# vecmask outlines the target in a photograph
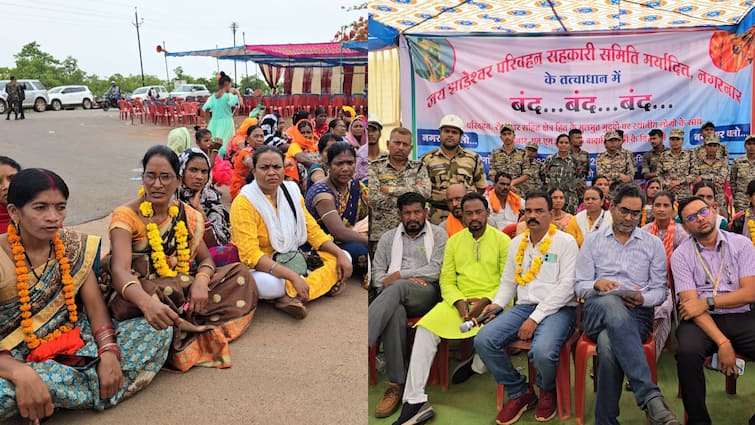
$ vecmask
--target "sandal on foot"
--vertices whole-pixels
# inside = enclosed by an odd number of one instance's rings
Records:
[[[307,316],[308,312],[306,308],[303,303],[299,300],[295,298],[286,297],[281,297],[287,299],[280,299],[274,303],[275,308],[280,310],[286,313],[299,320],[303,319]]]
[[[345,289],[345,285],[343,281],[337,281],[331,288],[328,293],[328,296],[333,297],[338,295]]]

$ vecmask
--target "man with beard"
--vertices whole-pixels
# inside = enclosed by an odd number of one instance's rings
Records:
[[[427,211],[424,197],[417,192],[408,192],[399,196],[397,203],[401,221],[398,227],[387,231],[380,239],[372,264],[373,285],[380,293],[368,308],[368,347],[372,346],[382,337],[389,383],[383,397],[376,405],[375,416],[381,418],[391,416],[399,406],[406,376],[405,365],[407,318],[422,316],[438,302],[440,295],[438,280],[447,239],[446,233],[440,228],[427,222]]]
[[[475,339],[475,348],[491,373],[499,384],[503,384],[508,396],[508,401],[496,417],[496,424],[511,424],[517,421],[525,411],[537,406],[534,418],[540,422],[548,421],[556,415],[556,373],[561,347],[573,330],[576,321],[574,290],[575,265],[578,247],[573,237],[557,229],[551,222],[552,199],[547,192],[535,191],[527,194],[524,213],[527,229],[524,233],[515,237],[510,245],[506,264],[497,293],[491,304],[484,308],[483,313],[508,304],[516,294],[516,305],[499,314],[482,328]],[[528,355],[538,374],[537,380],[540,396],[539,401],[525,377],[517,371],[504,347],[518,340],[533,341]]]
[[[585,300],[582,326],[588,337],[597,343],[598,363],[596,375],[597,383],[597,394],[595,413],[595,424],[617,424],[623,379],[626,373],[638,406],[644,410],[650,425],[681,425],[666,404],[658,386],[652,381],[649,367],[644,355],[642,345],[652,331],[654,307],[663,303],[668,294],[666,254],[660,239],[637,227],[645,202],[644,192],[635,183],[621,186],[614,198],[611,208],[613,225],[588,234],[577,257],[575,290],[577,297]]]
[[[517,223],[524,208],[524,202],[522,198],[510,190],[512,183],[512,176],[504,171],[499,171],[494,177],[494,184],[492,190],[487,194],[491,212],[488,218],[488,223],[501,231],[507,225]]]
[[[441,301],[418,322],[403,398],[404,402],[400,417],[393,425],[419,424],[434,416],[434,410],[428,402],[425,387],[434,357],[441,339],[467,339],[475,336],[479,327],[463,334],[459,328],[462,322],[478,316],[494,297],[506,260],[510,239],[503,233],[486,224],[489,212],[486,199],[477,192],[466,193],[461,201],[462,215],[466,229],[449,238],[446,247],[440,278]],[[480,368],[485,367],[476,355],[476,363]]]
[[[379,158],[370,164],[368,178],[368,182],[370,194],[369,201],[371,209],[369,226],[370,232],[369,238],[370,252],[374,254],[375,247],[383,234],[390,229],[394,228],[399,222],[399,215],[396,206],[396,201],[399,196],[410,191],[416,192],[425,197],[430,196],[431,185],[425,165],[418,161],[409,159],[412,148],[412,138],[411,131],[399,126],[391,131],[388,143],[388,155]]]
[[[525,151],[514,144],[515,136],[514,124],[502,124],[500,128],[500,138],[502,142],[502,146],[492,151],[489,158],[489,166],[490,174],[493,175],[504,172],[510,175],[512,180],[511,184],[515,185],[525,180],[522,177],[523,171],[522,167],[525,159]]]
[[[446,218],[438,224],[441,228],[446,230],[448,236],[450,237],[464,229],[464,225],[462,221],[462,215],[461,202],[467,191],[463,184],[451,184],[445,192],[447,209],[451,212]]]
[[[482,194],[487,186],[487,182],[482,161],[477,153],[460,147],[463,131],[464,123],[462,119],[455,115],[446,115],[441,119],[439,128],[441,147],[423,154],[421,160],[427,167],[432,186],[430,201],[431,206],[430,215],[430,221],[435,224],[440,223],[449,214],[444,197],[446,189],[452,184],[459,183],[463,184],[467,192],[476,190]]]
[[[675,289],[680,301],[679,310],[681,320],[677,329],[677,370],[682,398],[689,424],[712,424],[705,402],[706,385],[703,367],[704,360],[714,353],[718,354],[718,370],[728,376],[739,374],[736,363],[735,352],[751,359],[755,358],[755,313],[749,305],[755,301],[755,252],[750,238],[718,229],[715,223],[716,215],[711,206],[699,197],[695,196],[681,201],[678,210],[685,229],[691,236],[675,250],[671,258],[671,266],[676,284]],[[739,423],[745,422],[731,418],[726,422]]]

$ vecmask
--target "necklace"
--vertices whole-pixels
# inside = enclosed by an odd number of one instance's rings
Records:
[[[755,222],[751,217],[750,208],[747,208],[745,214],[745,219],[750,233],[750,237],[753,244],[755,247]]]
[[[181,220],[176,221],[174,227],[176,241],[177,263],[175,270],[170,268],[166,261],[166,257],[163,246],[163,241],[157,224],[151,221],[154,214],[151,201],[142,201],[139,206],[139,211],[143,217],[150,219],[146,226],[148,240],[152,251],[151,258],[158,275],[162,277],[175,277],[179,273],[188,275],[189,269],[190,251],[188,247],[188,231],[185,222]],[[170,206],[168,210],[168,214],[174,221],[178,214],[180,209],[176,206]]]
[[[550,224],[547,234],[543,240],[539,249],[540,256],[532,258],[532,263],[530,269],[523,275],[522,265],[524,260],[524,254],[530,239],[530,229],[525,230],[524,235],[519,245],[516,256],[515,263],[517,267],[515,271],[514,279],[517,284],[521,286],[525,286],[534,280],[538,273],[543,262],[544,257],[547,253],[552,241],[552,237],[557,231],[555,224]]]
[[[29,277],[26,262],[28,258],[15,225],[11,223],[8,227],[8,239],[15,260],[17,280],[17,286],[21,315],[21,325],[27,347],[32,350],[44,343],[51,341],[72,330],[78,319],[75,297],[74,283],[72,278],[68,259],[65,255],[65,248],[59,234],[57,232],[52,242],[54,246],[55,257],[58,261],[61,273],[62,289],[68,314],[69,321],[40,339],[34,333],[29,286]]]
[[[45,263],[45,266],[41,274],[43,277],[46,272],[53,255],[54,249],[52,240],[50,242],[50,246],[47,259]],[[36,273],[27,252],[24,251],[25,260],[27,261],[32,272],[38,282],[40,280],[40,276],[36,274]]]

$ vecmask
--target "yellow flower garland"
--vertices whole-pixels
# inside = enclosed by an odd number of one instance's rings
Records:
[[[754,246],[755,246],[755,221],[751,218],[750,209],[748,208],[745,213],[746,221],[750,234],[751,240]]]
[[[543,258],[547,253],[552,242],[552,236],[556,234],[557,229],[554,224],[550,224],[549,229],[546,236],[543,240],[539,249],[540,257],[533,258],[530,269],[523,275],[522,265],[524,260],[524,254],[530,239],[530,229],[525,230],[524,235],[519,245],[515,259],[515,263],[517,267],[515,271],[514,279],[517,284],[521,286],[525,286],[534,280],[538,273],[543,262]]]
[[[184,274],[188,274],[189,270],[190,250],[188,246],[188,230],[184,221],[179,219],[174,226],[176,241],[177,263],[175,270],[171,269],[167,263],[165,254],[163,248],[163,241],[157,224],[151,222],[146,225],[148,241],[152,251],[151,258],[158,275],[162,277],[175,277],[179,273]],[[142,201],[139,206],[139,210],[142,215],[147,218],[151,218],[154,214],[151,201]],[[179,209],[176,205],[168,208],[168,215],[172,218],[178,217]],[[143,187],[139,192],[143,197]]]
[[[53,241],[56,258],[60,266],[63,293],[68,314],[69,322],[50,332],[42,338],[38,338],[34,333],[29,286],[28,268],[26,264],[25,250],[23,246],[15,224],[8,224],[8,239],[15,260],[17,279],[17,286],[21,315],[21,325],[27,347],[32,350],[44,343],[51,341],[72,330],[78,320],[77,309],[75,302],[75,290],[68,259],[65,255],[65,247],[58,233],[56,233]]]

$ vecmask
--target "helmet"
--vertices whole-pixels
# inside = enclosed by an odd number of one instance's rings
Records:
[[[116,85],[116,82],[115,81],[111,81],[110,84],[112,85]]]
[[[464,133],[464,123],[462,119],[456,115],[450,114],[443,117],[440,122],[439,128],[450,127],[457,128],[460,132]]]

